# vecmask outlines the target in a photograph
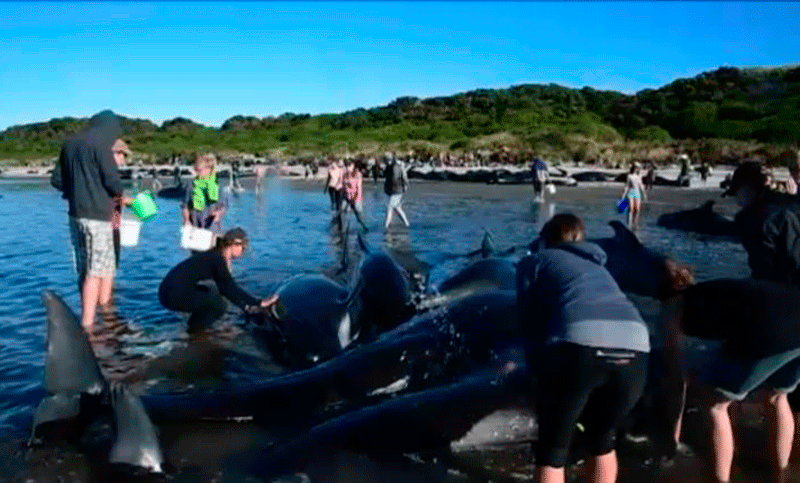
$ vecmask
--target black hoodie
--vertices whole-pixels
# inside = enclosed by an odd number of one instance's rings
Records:
[[[66,139],[62,146],[59,159],[52,174],[51,183],[54,187],[62,191],[69,204],[69,215],[76,218],[92,219],[111,222],[113,198],[121,196],[124,190],[112,152],[112,145],[121,133],[119,120],[112,111],[106,110],[90,118],[88,129],[71,138]]]

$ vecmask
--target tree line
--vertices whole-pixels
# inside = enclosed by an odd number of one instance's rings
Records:
[[[485,148],[536,152],[577,160],[595,160],[625,152],[650,152],[660,146],[708,150],[710,145],[736,150],[740,146],[774,151],[800,145],[800,66],[765,69],[724,67],[687,79],[679,79],[658,89],[647,89],[632,95],[589,88],[575,89],[557,85],[519,85],[504,89],[482,89],[435,98],[401,97],[384,106],[357,109],[343,113],[314,115],[289,113],[265,117],[236,115],[225,121],[220,128],[208,127],[181,116],[158,125],[146,119],[122,118],[124,135],[137,154],[153,159],[202,151],[230,151],[277,157],[374,152],[385,150],[463,151]],[[62,139],[86,127],[89,120],[69,117],[8,128],[0,133],[0,159],[22,161],[56,156]]]

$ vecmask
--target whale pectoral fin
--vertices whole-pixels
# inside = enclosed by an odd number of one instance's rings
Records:
[[[111,397],[116,423],[117,436],[109,457],[111,463],[127,464],[158,473],[162,472],[163,457],[155,429],[139,398],[133,394],[120,384],[115,384],[111,389]]]
[[[80,413],[80,394],[73,394],[69,395],[61,394],[58,394],[41,399],[34,416],[31,437],[31,443],[36,440],[39,427],[43,424],[77,418]]]

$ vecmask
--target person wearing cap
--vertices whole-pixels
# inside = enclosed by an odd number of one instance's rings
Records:
[[[73,137],[66,139],[62,145],[58,161],[51,175],[51,184],[60,191],[68,202],[69,225],[82,308],[81,323],[85,330],[92,331],[98,306],[109,307],[116,267],[113,238],[112,217],[115,201],[129,206],[133,199],[123,196],[124,190],[111,148],[121,133],[120,121],[112,111],[107,110],[94,115],[89,121],[89,128]]]
[[[218,238],[216,247],[204,252],[198,253],[180,263],[171,269],[160,284],[158,294],[160,303],[169,310],[191,313],[188,322],[188,330],[193,333],[207,328],[223,316],[227,308],[225,298],[243,310],[249,312],[271,305],[278,299],[274,296],[260,301],[240,288],[231,275],[232,262],[243,255],[248,245],[247,234],[240,228],[233,228]]]
[[[112,224],[115,259],[116,266],[119,267],[121,238],[120,233],[122,217],[122,205],[116,198],[114,201],[111,220]],[[127,157],[132,153],[123,139],[117,139],[112,147],[112,151],[115,163],[119,169],[125,166]]]
[[[790,175],[786,182],[786,192],[791,195],[799,195],[800,191],[798,187],[800,184],[800,151],[795,152],[793,151],[783,154],[788,158],[787,167]]]
[[[761,163],[754,161],[745,161],[734,172],[729,185],[723,196],[733,196],[741,208],[734,220],[737,226],[742,244],[748,255],[748,264],[755,279],[777,281],[800,287],[800,207],[795,197],[782,193],[771,191],[767,185],[768,178]]]

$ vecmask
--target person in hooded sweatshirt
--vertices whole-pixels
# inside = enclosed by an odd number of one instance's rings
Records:
[[[88,129],[63,142],[58,161],[51,176],[51,184],[62,192],[68,203],[69,224],[82,307],[82,325],[88,331],[92,330],[98,305],[105,308],[110,305],[113,284],[116,268],[112,229],[112,212],[115,202],[130,206],[132,199],[123,196],[123,187],[112,151],[112,146],[121,133],[120,121],[112,111],[105,110],[90,118]]]
[[[604,266],[606,255],[600,247],[585,240],[585,231],[581,219],[572,214],[557,214],[544,225],[540,235],[545,248],[523,258],[519,263],[517,273],[517,298],[527,363],[539,380],[536,402],[540,424],[535,480],[548,483],[565,481],[565,466],[573,433],[579,420],[585,428],[586,446],[591,456],[587,460],[588,480],[600,483],[614,482],[617,475],[615,439],[619,426],[641,396],[644,387],[650,346],[648,329],[634,305],[630,302]]]

